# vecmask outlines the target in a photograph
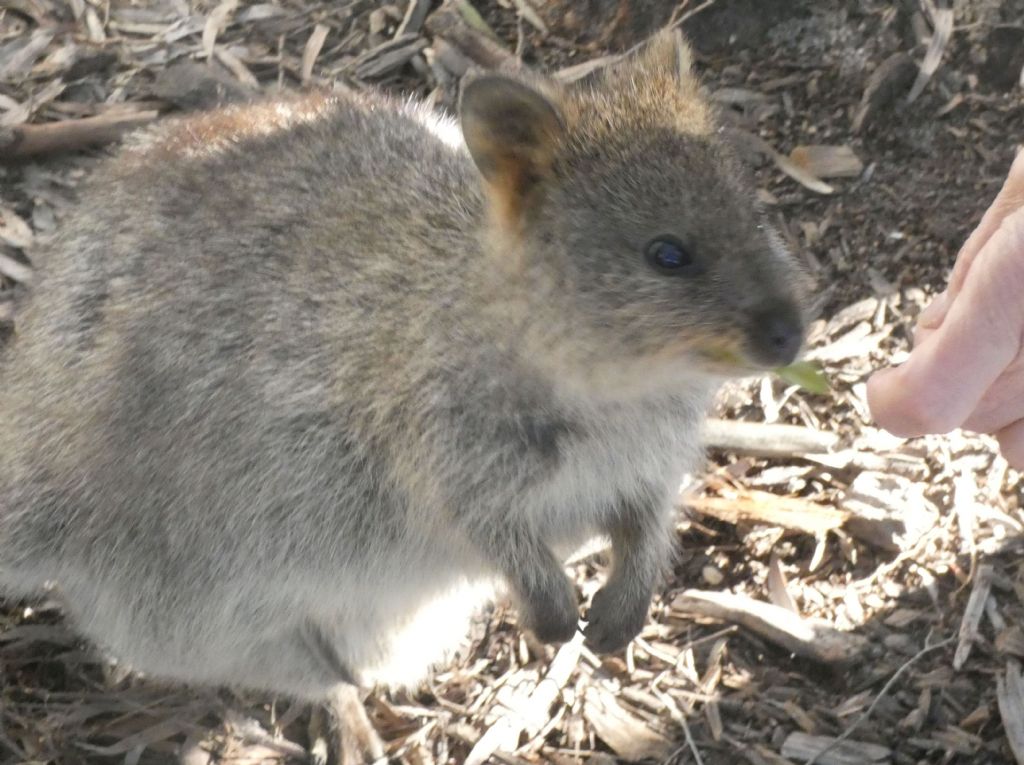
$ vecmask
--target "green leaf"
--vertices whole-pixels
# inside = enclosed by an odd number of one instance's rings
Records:
[[[778,368],[774,371],[780,378],[791,384],[797,385],[812,393],[819,394],[827,394],[830,388],[829,383],[820,366],[814,362],[804,361],[798,361],[785,367]]]

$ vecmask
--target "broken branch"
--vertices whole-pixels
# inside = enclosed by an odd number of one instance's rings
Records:
[[[799,426],[715,419],[708,419],[704,427],[704,441],[709,447],[762,457],[785,457],[803,454],[818,454],[830,452],[839,444],[840,437],[836,434]]]
[[[671,606],[675,610],[735,623],[795,654],[826,664],[845,664],[855,659],[867,645],[867,639],[851,633],[840,632],[823,620],[801,617],[783,608],[736,594],[688,590],[675,598]]]

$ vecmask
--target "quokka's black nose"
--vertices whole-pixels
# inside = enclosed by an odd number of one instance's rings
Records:
[[[803,343],[804,330],[802,321],[795,306],[787,302],[776,302],[755,311],[752,315],[749,333],[749,349],[753,359],[767,367],[784,367],[794,361]]]

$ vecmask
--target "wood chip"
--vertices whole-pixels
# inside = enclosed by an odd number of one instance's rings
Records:
[[[427,41],[416,35],[406,35],[406,36],[389,40],[365,52],[354,61],[354,72],[357,77],[364,80],[369,80],[381,78],[395,71],[404,65],[427,45]]]
[[[840,743],[817,759],[816,765],[873,765],[891,762],[892,751],[886,747],[862,741],[847,740]],[[805,762],[833,743],[834,739],[826,736],[817,736],[795,731],[787,737],[783,744],[781,752],[783,756],[800,762]]]
[[[0,114],[0,128],[8,127],[12,127],[27,121],[31,116],[32,111],[28,103],[23,104],[7,96],[0,94],[0,110],[4,110]]]
[[[179,756],[179,765],[211,765],[214,761],[213,754],[201,745],[201,738],[195,734],[187,738],[181,748],[181,752]]]
[[[829,195],[834,193],[834,188],[785,156],[773,150],[769,155],[779,169],[808,189],[822,195]]]
[[[749,131],[736,128],[727,128],[720,131],[724,138],[735,146],[742,156],[748,156],[757,155],[766,157],[774,162],[779,169],[805,187],[817,193],[824,195],[834,194],[834,188],[801,167],[787,156],[777,151],[765,140],[759,136]]]
[[[55,35],[53,29],[37,29],[21,45],[8,48],[0,55],[0,79],[14,78],[27,74],[33,67],[35,63],[45,52]]]
[[[862,173],[864,165],[850,146],[812,145],[796,147],[790,154],[790,160],[812,176],[819,178],[830,178],[857,177]]]
[[[963,551],[973,555],[976,549],[977,501],[978,487],[973,470],[970,466],[960,465],[958,473],[954,480],[953,509],[955,513]]]
[[[221,63],[234,75],[239,82],[253,91],[258,91],[260,84],[258,80],[255,76],[241,60],[228,48],[217,46],[214,50],[214,56]]]
[[[303,86],[308,86],[311,79],[314,66],[330,30],[325,24],[317,24],[314,28],[309,37],[303,50],[302,60],[300,74],[301,82]]]
[[[794,701],[790,700],[783,703],[783,708],[793,721],[806,733],[812,733],[818,726],[810,715],[797,704]]]
[[[911,57],[904,52],[898,52],[886,59],[876,68],[868,79],[861,101],[853,121],[853,132],[858,133],[887,108],[895,102],[897,98],[909,89],[918,72],[918,68]]]
[[[1019,625],[1015,624],[1001,630],[997,635],[995,641],[996,650],[1001,653],[1015,656],[1020,658],[1024,658],[1024,629]]]
[[[888,336],[888,331],[872,332],[872,325],[866,321],[855,326],[845,334],[824,346],[810,350],[805,356],[805,360],[832,363],[836,363],[856,358],[866,358],[873,352],[877,350],[881,341]]]
[[[583,645],[584,636],[579,631],[572,640],[560,647],[545,676],[538,684],[519,688],[505,704],[507,710],[478,740],[465,761],[465,765],[483,765],[498,751],[512,752],[516,747],[516,743],[523,731],[535,736],[549,719],[551,706],[557,699],[579,661]]]
[[[583,715],[598,736],[621,758],[629,762],[637,762],[648,759],[663,762],[677,749],[672,742],[635,716],[619,703],[615,695],[600,684],[592,684],[585,689]]]
[[[1021,674],[1020,663],[1010,660],[1007,665],[1006,674],[997,676],[997,701],[1006,737],[1017,761],[1018,765],[1024,765],[1024,681]]]
[[[0,274],[16,282],[27,284],[31,283],[33,279],[33,271],[32,269],[0,251]]]
[[[954,20],[954,11],[950,9],[933,10],[933,34],[924,58],[919,68],[917,76],[910,92],[907,97],[907,102],[912,103],[922,92],[940,65],[944,52],[952,35]]]
[[[760,105],[770,101],[770,97],[763,93],[745,88],[731,87],[724,87],[718,89],[711,93],[711,99],[716,102],[728,105],[741,106],[752,104]]]
[[[970,654],[973,644],[979,638],[979,628],[987,599],[991,591],[994,572],[993,567],[988,564],[980,564],[976,571],[971,593],[963,615],[958,635],[958,643],[953,660],[953,669],[959,671],[963,667]]]
[[[677,611],[705,616],[735,623],[795,654],[827,664],[845,664],[857,659],[867,646],[867,639],[856,634],[840,632],[822,619],[802,618],[783,608],[736,594],[687,590],[673,600],[672,608]]]
[[[248,24],[287,15],[289,11],[282,7],[271,3],[262,3],[249,6],[237,14],[235,18],[241,24]]]
[[[799,610],[792,596],[789,592],[787,580],[777,553],[773,552],[769,562],[767,584],[770,599],[773,604],[790,612],[799,615]]]
[[[884,618],[883,623],[898,630],[904,630],[915,622],[925,619],[927,615],[923,611],[907,608],[898,608]]]
[[[203,26],[202,39],[202,50],[204,58],[212,57],[218,34],[225,28],[238,5],[238,0],[223,0],[207,17]]]
[[[925,497],[925,485],[896,475],[865,471],[857,476],[843,497],[840,507],[850,516],[845,528],[854,536],[883,550],[897,552],[909,549],[938,522],[939,512],[933,503]]]
[[[716,587],[720,585],[724,580],[724,574],[716,567],[710,565],[702,567],[701,576],[704,581],[711,586]]]
[[[103,44],[106,40],[106,34],[103,25],[95,8],[89,6],[86,11],[85,17],[89,41],[94,44]]]
[[[0,206],[0,242],[19,249],[25,249],[31,246],[34,236],[31,228],[28,223],[11,209]]]
[[[407,35],[418,34],[422,28],[431,6],[431,0],[409,0],[406,12],[402,20],[398,26],[394,35],[395,39]]]
[[[483,29],[477,24],[466,19],[474,19],[474,12],[468,11],[462,3],[446,0],[442,7],[428,16],[424,26],[431,34],[443,38],[476,64],[486,69],[515,69],[519,67],[517,59],[500,44],[484,23]]]
[[[544,35],[548,35],[548,27],[530,3],[530,0],[512,0],[519,15]]]

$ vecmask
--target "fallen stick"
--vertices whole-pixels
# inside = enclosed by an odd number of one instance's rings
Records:
[[[768,492],[751,491],[737,498],[704,497],[689,497],[683,502],[684,506],[698,512],[732,524],[744,523],[754,523],[785,528],[818,536],[843,526],[851,517],[849,513],[803,499],[782,497]]]
[[[867,638],[851,633],[841,632],[823,620],[801,617],[777,606],[737,594],[688,590],[673,599],[672,609],[735,623],[797,655],[827,664],[845,664],[855,660],[868,644]]]
[[[108,114],[41,124],[26,124],[0,130],[0,161],[5,161],[61,152],[74,151],[115,141],[128,131],[149,124],[159,116],[159,112],[154,110],[127,114]]]
[[[799,426],[713,419],[708,419],[704,426],[704,441],[709,447],[765,457],[784,457],[803,454],[818,454],[831,452],[839,443],[840,437],[836,434]]]

